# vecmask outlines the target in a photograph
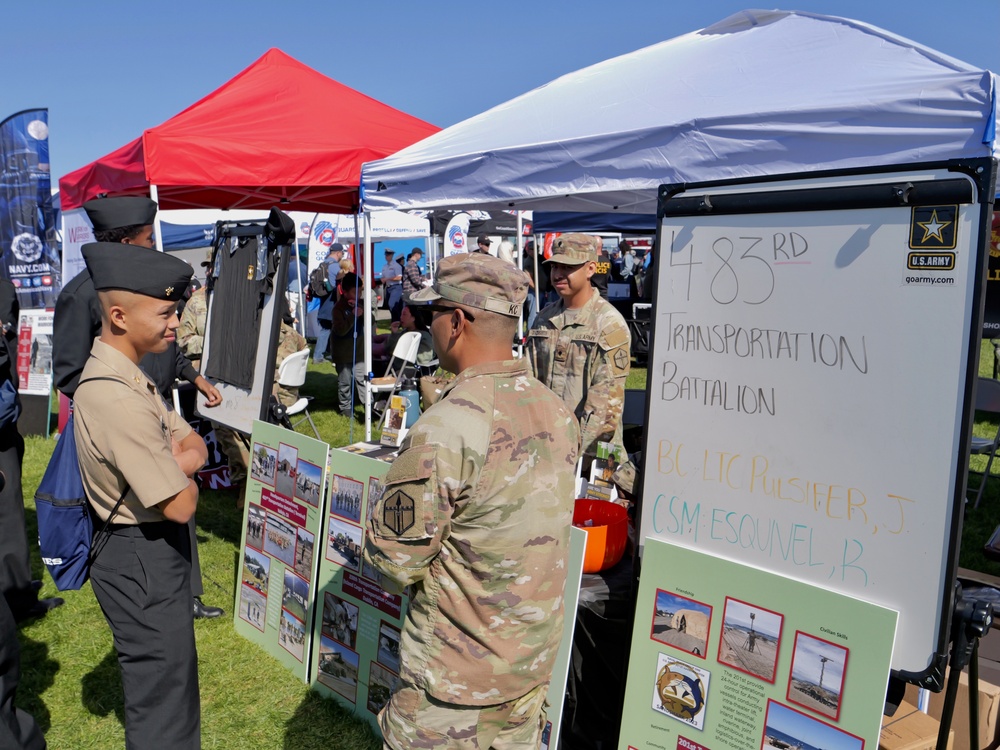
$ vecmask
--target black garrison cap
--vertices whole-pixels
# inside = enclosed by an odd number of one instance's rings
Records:
[[[123,196],[121,197],[109,197],[93,199],[83,204],[95,231],[107,231],[124,227],[149,225],[153,224],[158,205],[148,198],[140,196]]]
[[[119,243],[96,242],[83,245],[82,253],[97,291],[117,289],[133,292],[158,299],[174,301],[180,300],[193,274],[192,267],[177,257],[148,248]]]

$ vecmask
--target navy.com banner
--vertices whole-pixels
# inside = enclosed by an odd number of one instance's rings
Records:
[[[51,191],[47,113],[46,108],[19,112],[0,123],[0,225],[1,275],[11,281],[17,289],[20,306],[24,308],[53,307],[61,284],[60,259]]]

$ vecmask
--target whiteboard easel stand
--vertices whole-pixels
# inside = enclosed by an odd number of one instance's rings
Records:
[[[978,649],[980,639],[988,633],[994,622],[994,611],[990,602],[970,599],[963,596],[961,584],[956,581],[955,588],[956,602],[952,622],[952,648],[949,661],[950,669],[937,739],[937,750],[946,750],[962,671],[967,667],[969,672],[968,683],[969,698],[970,748],[979,748],[979,702],[977,698],[979,691]]]

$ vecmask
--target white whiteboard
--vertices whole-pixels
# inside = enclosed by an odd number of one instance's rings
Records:
[[[943,168],[815,178],[809,180],[692,188],[661,202],[653,350],[650,359],[640,534],[699,549],[878,603],[901,612],[892,669],[921,676],[940,661],[953,581],[967,448],[968,413],[965,404],[974,378],[981,290],[983,216],[974,180]],[[888,196],[899,185],[911,200],[944,196],[954,205],[955,249],[923,251],[926,211]],[[942,235],[943,209],[930,230]],[[967,199],[954,200],[954,185]]]

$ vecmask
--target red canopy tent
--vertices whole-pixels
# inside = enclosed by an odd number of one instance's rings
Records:
[[[357,211],[361,164],[385,157],[436,132],[439,128],[379,102],[325,76],[274,48],[230,81],[161,125],[145,130],[141,137],[59,180],[62,210],[72,209],[101,194],[150,194],[150,185],[155,185],[160,209],[221,208],[266,209],[278,204],[284,210],[350,213]]]

